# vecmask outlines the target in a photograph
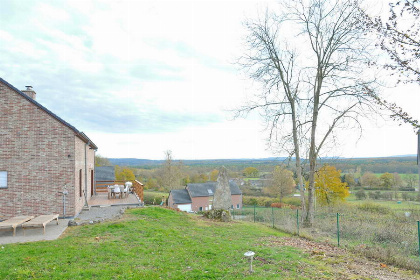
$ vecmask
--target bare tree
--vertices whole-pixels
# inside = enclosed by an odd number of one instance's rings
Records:
[[[178,164],[174,162],[172,152],[171,150],[164,151],[165,155],[165,160],[159,173],[160,182],[165,189],[167,190],[171,190],[181,186],[180,181],[181,177],[181,170],[182,164],[180,161]]]
[[[377,45],[388,54],[389,60],[381,66],[391,70],[397,75],[402,82],[413,82],[420,83],[420,67],[419,63],[420,55],[420,0],[400,0],[389,3],[389,11],[388,16],[385,20],[381,16],[371,17],[361,8],[360,9],[363,16],[363,21],[368,30],[373,31],[377,36]]]
[[[261,93],[256,95],[255,100],[237,110],[239,116],[258,109],[265,118],[269,131],[269,142],[296,157],[296,167],[299,184],[303,186],[301,157],[305,154],[309,162],[309,181],[307,203],[303,194],[304,188],[301,188],[302,207],[305,208],[303,218],[306,225],[311,227],[314,217],[314,181],[317,168],[317,160],[323,148],[329,143],[334,143],[340,129],[361,128],[359,118],[374,110],[372,96],[366,93],[366,89],[374,93],[375,78],[363,71],[369,58],[369,43],[365,38],[359,24],[360,13],[356,4],[351,1],[301,0],[297,1],[282,1],[280,12],[266,12],[263,20],[249,21],[245,24],[249,34],[247,38],[248,53],[240,59],[240,64],[250,77],[263,85]]]
[[[420,84],[420,0],[400,0],[389,3],[389,10],[388,17],[384,18],[380,16],[372,17],[362,8],[360,8],[361,20],[366,30],[372,32],[377,38],[376,45],[388,55],[388,60],[383,62],[371,61],[371,66],[384,68],[390,70],[392,74],[398,77],[398,82],[411,83],[415,83]],[[395,103],[389,102],[379,97],[372,92],[366,91],[372,95],[380,106],[390,112],[392,119],[410,124],[415,130],[420,129],[419,121],[411,117],[411,116]]]
[[[374,17],[369,16],[363,8],[360,8],[362,22],[368,31],[372,31],[377,37],[377,46],[388,54],[389,60],[382,65],[374,62],[371,64],[374,66],[379,66],[389,70],[394,74],[398,76],[398,82],[413,83],[420,84],[420,0],[400,0],[389,3],[389,9],[388,18]],[[389,102],[379,97],[371,91],[367,90],[370,95],[375,98],[376,102],[382,107],[391,113],[391,118],[395,120],[410,124],[417,133],[418,141],[418,149],[417,158],[420,159],[420,123],[395,103]],[[420,163],[419,165],[418,172],[420,177]],[[418,190],[420,191],[420,180]]]
[[[296,56],[295,51],[287,46],[287,44],[282,44],[279,34],[279,29],[285,19],[273,14],[267,12],[263,20],[245,22],[245,26],[249,32],[246,43],[248,47],[248,54],[240,59],[241,66],[248,71],[249,77],[262,83],[263,89],[261,94],[256,95],[256,101],[251,101],[237,111],[237,116],[243,116],[254,110],[260,110],[268,126],[270,132],[269,137],[269,143],[273,146],[277,146],[288,152],[290,157],[294,156],[296,164],[296,171],[301,193],[301,204],[304,211],[306,205],[303,184],[300,144],[299,140],[302,136],[299,126],[299,119],[301,111],[300,104],[299,86],[301,82],[298,74],[299,70],[295,68]]]

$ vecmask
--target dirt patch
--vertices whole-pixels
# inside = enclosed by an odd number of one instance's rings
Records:
[[[206,217],[199,215],[191,215],[192,219],[196,219],[195,220],[203,223],[209,226],[223,226],[235,224],[238,222],[233,220],[227,222],[223,222],[219,220],[210,219]]]
[[[320,243],[302,238],[290,237],[269,237],[262,240],[265,245],[278,246],[288,246],[301,249],[306,253],[308,253],[314,260],[323,262],[326,265],[331,268],[335,275],[335,279],[369,279],[392,280],[398,279],[403,280],[416,279],[420,279],[420,276],[414,272],[393,267],[383,263],[375,262],[363,257],[354,255],[354,254],[346,250],[327,243]]]

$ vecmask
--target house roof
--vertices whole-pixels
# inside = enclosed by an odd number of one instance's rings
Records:
[[[173,203],[176,204],[183,204],[192,203],[191,197],[186,189],[179,189],[175,190],[171,190],[170,195],[172,195]]]
[[[191,197],[213,196],[216,188],[217,182],[208,182],[204,183],[191,183],[187,185],[187,189]],[[238,195],[242,194],[242,193],[238,186],[234,181],[230,180],[229,182],[230,190],[232,195]]]
[[[55,119],[75,132],[76,136],[77,136],[86,143],[87,143],[94,149],[98,149],[98,147],[82,132],[78,130],[73,126],[62,119],[56,115],[36,101],[25,94],[9,83],[0,77],[0,82],[7,86],[18,94],[33,104],[41,109]]]
[[[99,167],[95,167],[95,180],[98,181],[114,181],[115,179],[115,170],[114,166],[97,166]]]

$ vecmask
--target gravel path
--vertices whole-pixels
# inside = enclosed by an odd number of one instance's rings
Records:
[[[91,207],[89,211],[83,211],[73,220],[69,221],[69,226],[99,223],[108,220],[118,219],[125,211],[127,208],[127,206],[109,206],[107,207]]]

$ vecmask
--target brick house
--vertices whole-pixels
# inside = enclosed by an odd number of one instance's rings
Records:
[[[185,189],[173,190],[169,193],[168,202],[168,206],[172,208],[177,208],[183,211],[195,211],[193,212],[210,210],[212,206],[213,202],[213,198],[217,182],[208,182],[204,183],[192,183],[187,185]],[[242,208],[242,193],[237,184],[232,180],[230,180],[229,183],[231,193],[232,203],[231,208],[240,209]]]
[[[0,78],[0,218],[6,218],[19,215],[36,215],[57,213],[63,217],[63,191],[65,187],[68,192],[66,207],[66,217],[76,216],[89,201],[94,191],[94,158],[97,147],[87,136],[40,104],[35,100],[36,94],[29,85],[26,90],[21,91],[4,80]]]

